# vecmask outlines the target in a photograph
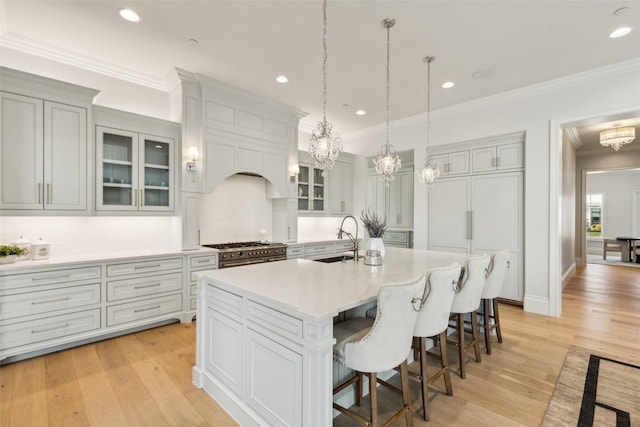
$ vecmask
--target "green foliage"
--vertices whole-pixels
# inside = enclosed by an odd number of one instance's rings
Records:
[[[15,245],[0,245],[0,257],[4,258],[5,257],[12,255],[18,255],[18,256],[23,254],[27,251]]]
[[[386,217],[382,217],[375,213],[368,210],[366,212],[361,210],[361,214],[360,218],[363,223],[366,230],[371,238],[381,238],[386,230],[387,226]]]

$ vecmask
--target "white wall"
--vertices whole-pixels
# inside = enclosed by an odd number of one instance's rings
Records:
[[[561,214],[562,266],[561,271],[564,276],[571,272],[575,266],[575,242],[576,234],[575,193],[576,189],[575,176],[575,150],[568,136],[563,132],[562,149],[563,154],[562,161],[562,209]]]
[[[525,310],[558,316],[561,310],[560,297],[562,226],[559,220],[561,205],[561,168],[559,126],[575,120],[601,116],[608,112],[640,110],[640,59],[499,95],[432,112],[431,145],[443,145],[520,131],[526,131],[525,154],[525,290],[524,304]],[[425,117],[421,116],[392,123],[390,139],[398,150],[414,148],[416,153],[415,164],[421,164],[424,159],[423,154]],[[384,141],[384,127],[377,127],[345,138],[351,152],[361,155],[372,155]],[[414,204],[414,229],[415,247],[426,247],[427,216],[426,211],[426,191],[419,191],[420,185],[416,180]],[[365,178],[357,179],[356,193],[364,192]]]
[[[634,210],[634,191],[640,191],[640,170],[630,170],[628,171],[610,171],[602,173],[592,174],[587,174],[587,194],[603,194],[602,225],[603,236],[614,238],[618,236],[630,236],[633,234]]]

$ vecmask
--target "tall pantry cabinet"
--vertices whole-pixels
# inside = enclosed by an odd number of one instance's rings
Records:
[[[89,172],[87,166],[90,162],[88,122],[93,98],[98,91],[0,67],[0,116],[2,127],[0,139],[0,209],[14,214],[37,214],[45,211],[84,212],[88,211]]]
[[[429,192],[428,244],[430,249],[435,250],[461,252],[472,254],[490,253],[506,249],[512,251],[511,259],[501,296],[504,299],[520,302],[524,299],[523,269],[524,249],[523,219],[524,215],[523,204],[523,134],[519,133],[484,140],[453,147],[457,153],[463,148],[469,151],[472,164],[466,175],[461,174],[454,177],[441,177],[432,187]],[[492,158],[484,158],[486,153],[508,153],[501,159],[494,154]]]

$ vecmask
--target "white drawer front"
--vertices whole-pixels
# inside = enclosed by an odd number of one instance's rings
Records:
[[[10,317],[15,317],[49,312],[78,307],[84,307],[101,302],[101,295],[100,291],[101,287],[100,283],[84,285],[69,287],[51,290],[46,290],[5,296],[0,299],[0,317],[4,319]]]
[[[303,257],[304,255],[304,247],[288,247],[287,250],[287,257],[290,258],[296,258]]]
[[[100,279],[101,277],[101,266],[92,266],[79,268],[55,270],[39,272],[2,276],[2,289],[19,288],[20,291],[29,291],[21,289],[25,286],[30,286],[51,284],[58,283],[65,283],[74,281]]]
[[[248,301],[247,310],[247,319],[264,328],[267,330],[294,341],[302,338],[303,324],[302,320],[288,315],[252,301]]]
[[[207,305],[212,308],[217,310],[229,316],[236,317],[242,317],[243,313],[243,298],[240,296],[214,286],[210,285],[207,288]]]
[[[146,300],[116,305],[107,307],[107,326],[113,326],[121,324],[150,318],[175,312],[182,311],[182,294],[175,294],[162,297],[150,298]]]
[[[190,309],[192,310],[196,310],[197,308],[197,298],[191,298],[190,301]]]
[[[316,254],[321,254],[332,253],[336,250],[335,249],[334,245],[330,244],[332,245],[311,245],[305,246],[305,251],[304,249],[305,256],[308,256]]]
[[[195,283],[190,285],[190,295],[192,296],[196,296],[197,294],[198,287],[197,283]]]
[[[391,232],[387,231],[384,235],[383,240],[384,242],[399,243],[407,243],[408,241],[408,234],[403,232]]]
[[[173,273],[164,275],[141,277],[143,278],[130,279],[107,282],[107,301],[115,301],[124,299],[157,294],[165,292],[182,290],[182,273]]]
[[[207,255],[209,256],[197,257],[192,257],[190,260],[190,266],[192,270],[194,269],[217,268],[218,262],[217,255]]]
[[[0,336],[0,348],[5,349],[65,337],[93,330],[100,329],[100,308],[96,309],[34,320],[6,325],[1,325],[2,333]]]
[[[335,246],[335,250],[338,252],[347,251],[352,250],[353,246],[353,245],[350,241],[346,241],[346,242],[337,243]]]
[[[175,269],[181,269],[183,264],[183,257],[176,257],[178,258],[161,259],[157,259],[130,263],[114,264],[107,265],[107,277],[128,275],[130,274],[153,273],[159,271]]]

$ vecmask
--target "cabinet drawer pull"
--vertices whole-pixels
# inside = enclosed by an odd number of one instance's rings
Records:
[[[208,263],[212,261],[210,259],[206,259],[204,260],[197,260],[197,263]]]
[[[40,278],[32,278],[32,281],[38,281],[45,280],[58,279],[71,277],[67,274],[65,275],[55,276],[51,276]]]
[[[46,332],[58,329],[66,328],[67,327],[71,325],[68,323],[65,324],[60,326],[58,326],[37,330],[32,330],[31,333],[34,334]]]
[[[38,200],[38,204],[42,203],[42,183],[38,182],[37,186]]]
[[[71,299],[67,296],[62,298],[49,300],[45,301],[32,301],[31,304],[34,305],[42,304],[46,304],[63,301],[65,301]]]
[[[154,283],[156,284],[140,285],[134,286],[134,289],[141,289],[145,288],[156,287],[161,285],[161,283]]]
[[[155,265],[143,266],[135,266],[134,269],[140,269],[155,268],[159,268],[162,266],[159,264]]]
[[[158,309],[162,306],[159,305],[156,305],[156,306],[140,309],[135,309],[134,311],[135,313],[140,312],[153,310]]]

